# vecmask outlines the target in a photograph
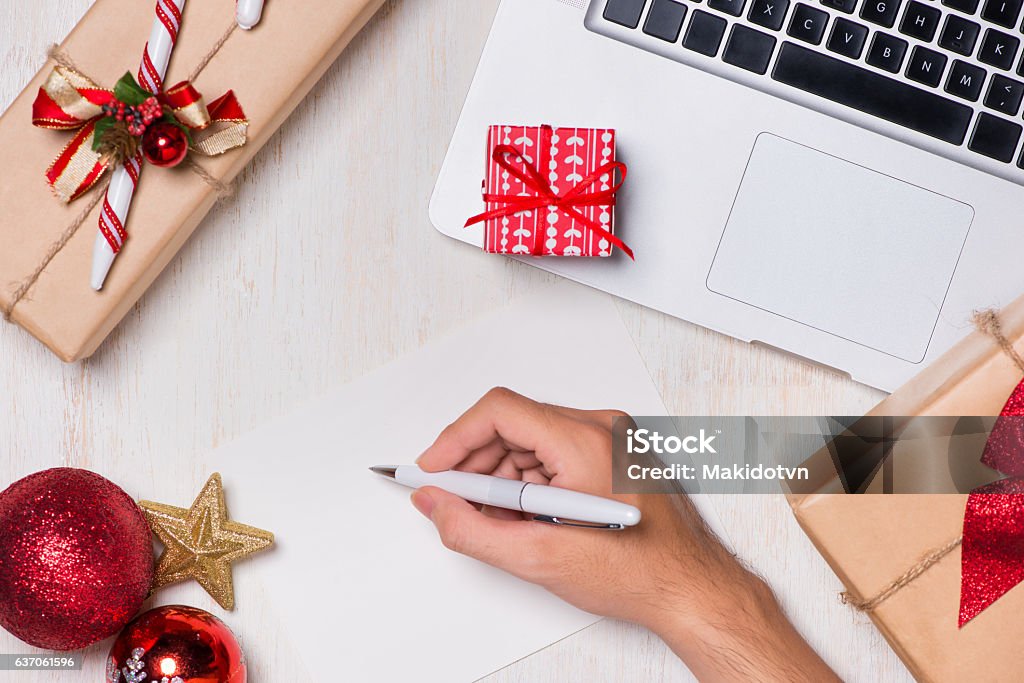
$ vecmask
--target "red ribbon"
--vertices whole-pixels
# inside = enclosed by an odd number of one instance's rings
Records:
[[[46,172],[47,181],[58,197],[65,202],[73,201],[89,190],[108,169],[110,160],[93,149],[95,125],[106,115],[102,107],[115,101],[113,92],[97,85],[81,74],[58,65],[40,88],[32,107],[32,122],[37,127],[74,132],[73,138],[61,151]],[[159,102],[169,108],[175,119],[192,131],[193,150],[208,156],[221,153],[245,143],[245,131],[248,124],[244,112],[231,91],[207,105],[198,91],[189,82],[182,82],[156,95]]]
[[[187,119],[182,122],[195,129],[223,121],[241,121],[247,118],[233,91],[229,90],[225,94],[209,103],[205,104],[206,111],[209,122],[194,122]],[[194,105],[203,105],[202,96],[189,81],[183,81],[156,95],[161,103],[166,105],[176,112],[183,111]]]
[[[554,206],[580,223],[587,229],[618,247],[635,261],[633,252],[623,241],[601,225],[581,212],[579,207],[598,206],[614,207],[616,203],[616,193],[625,181],[628,167],[620,162],[607,162],[562,194],[556,194],[546,178],[535,165],[526,160],[521,152],[511,145],[498,145],[493,149],[492,160],[515,177],[537,195],[533,196],[484,193],[484,200],[489,203],[503,204],[504,206],[474,216],[467,221],[464,227],[525,211]],[[539,147],[540,167],[547,168],[550,157],[552,128],[546,125],[541,127],[542,136]],[[614,180],[609,189],[590,192],[591,188],[606,174]],[[543,241],[538,235],[533,244],[533,255],[541,255],[543,251]],[[520,163],[521,168],[511,164],[510,158]],[[613,177],[618,170],[618,178]]]
[[[970,492],[966,506],[963,529],[961,592],[959,623],[961,627],[1009,591],[1024,581],[1024,380],[1014,390],[1004,406],[986,443],[982,458],[984,464],[1008,477]]]

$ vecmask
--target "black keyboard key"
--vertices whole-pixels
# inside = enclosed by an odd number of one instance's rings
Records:
[[[984,112],[980,113],[968,146],[971,150],[1002,162],[1008,162],[1012,160],[1022,129],[1020,125]]]
[[[974,49],[980,30],[980,25],[953,14],[948,14],[937,44],[943,48],[962,55],[970,56]]]
[[[634,29],[638,26],[640,18],[647,0],[607,0],[603,16],[606,20]]]
[[[947,61],[947,57],[941,53],[919,46],[915,46],[912,52],[905,75],[910,79],[932,87],[937,87],[940,82]]]
[[[733,27],[725,47],[722,58],[725,62],[759,74],[765,73],[777,40],[772,36],[736,23]]]
[[[683,46],[691,50],[713,58],[717,54],[727,23],[725,19],[700,10],[695,10],[683,38]]]
[[[920,2],[910,2],[904,15],[900,27],[900,32],[929,43],[933,38],[937,29],[941,15],[941,11],[934,7],[926,5]]]
[[[981,62],[1007,70],[1011,68],[1020,43],[1018,38],[989,28],[985,33],[977,57]]]
[[[791,36],[816,45],[821,43],[829,17],[828,13],[805,4],[797,4],[791,19],[787,33]]]
[[[789,0],[753,0],[748,16],[749,21],[762,27],[774,30],[779,30],[783,23],[785,15],[789,5]]]
[[[900,11],[900,0],[864,0],[864,6],[860,8],[860,18],[869,21],[873,24],[878,24],[887,28],[892,28],[892,25],[896,23],[896,13]]]
[[[897,74],[901,68],[908,45],[907,41],[891,35],[879,32],[875,32],[865,61],[870,65]]]
[[[934,93],[914,87],[845,61],[821,54],[793,43],[782,44],[771,77],[780,82],[956,145],[963,143],[973,112],[970,107]]]
[[[857,0],[820,0],[822,5],[847,13],[852,13],[855,8]]]
[[[1014,116],[1018,113],[1021,103],[1024,98],[1024,83],[1006,77],[995,73],[991,81],[984,100],[985,106],[1010,116]]]
[[[867,27],[843,18],[837,18],[834,24],[826,45],[829,50],[853,59],[858,59],[863,49],[868,33]]]
[[[960,60],[954,60],[945,86],[946,92],[973,102],[979,98],[987,73],[984,69]]]
[[[713,9],[735,16],[740,16],[743,10],[745,4],[745,0],[708,0],[708,6]]]
[[[982,18],[995,24],[1008,28],[1014,28],[1017,22],[1024,0],[986,0],[981,13]]]
[[[977,10],[979,4],[979,0],[942,0],[942,4],[967,14],[974,14]]]
[[[678,39],[682,24],[687,10],[686,6],[674,0],[654,0],[651,8],[644,23],[643,32],[669,42],[674,42]]]

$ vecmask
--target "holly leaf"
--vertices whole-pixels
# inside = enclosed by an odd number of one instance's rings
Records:
[[[130,72],[126,72],[114,86],[114,97],[119,101],[129,106],[138,106],[147,100],[152,94],[142,88],[137,82]]]
[[[104,134],[114,125],[115,121],[112,117],[103,117],[97,121],[94,127],[92,145],[93,151],[99,151],[103,143]]]

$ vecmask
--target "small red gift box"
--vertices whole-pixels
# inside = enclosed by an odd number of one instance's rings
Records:
[[[616,245],[632,258],[632,250],[613,234],[615,195],[625,179],[626,167],[615,160],[615,131],[610,129],[490,126],[487,147],[487,169],[483,192],[487,211],[470,219],[466,226],[484,221],[484,250],[491,253],[541,256],[545,255],[609,257]]]

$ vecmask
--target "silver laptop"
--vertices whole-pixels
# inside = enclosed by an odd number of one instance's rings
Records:
[[[462,228],[467,218],[483,210],[481,194],[486,136],[491,123],[616,128],[618,156],[630,169],[616,209],[616,232],[635,250],[635,263],[619,252],[611,258],[525,258],[533,265],[743,340],[776,347],[847,373],[864,383],[891,391],[969,332],[973,309],[1006,304],[1024,289],[1024,161],[1021,107],[1024,92],[1020,0],[503,0],[432,197],[430,218],[440,232],[471,244],[482,243],[481,227]]]

